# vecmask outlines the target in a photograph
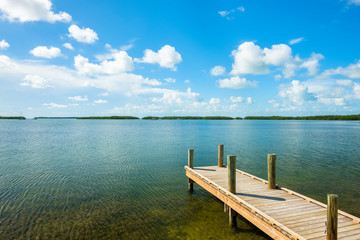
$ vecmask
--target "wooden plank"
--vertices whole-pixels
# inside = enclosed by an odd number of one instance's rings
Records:
[[[301,234],[311,233],[312,230],[313,232],[313,229],[322,228],[323,228],[325,232],[326,225],[325,222],[321,221],[323,222],[305,223],[304,223],[300,226],[292,227],[291,229]],[[338,224],[339,228],[355,224],[352,220],[350,220],[342,218],[341,220],[340,218]]]
[[[304,236],[308,234],[314,233],[315,232],[319,229],[321,230],[319,231],[325,232],[326,228],[326,226],[323,222],[322,224],[318,225],[320,224],[314,225],[316,226],[307,225],[305,229],[297,230],[294,229],[296,228],[292,228],[293,230],[297,232],[301,235]],[[342,223],[341,227],[339,226],[341,228],[349,226],[354,225],[354,222],[351,222],[350,221]]]
[[[297,211],[301,210],[300,211],[304,209],[308,209],[309,208],[308,204],[310,203],[306,203],[302,200],[303,201],[298,203],[292,204],[286,204],[280,207],[278,207],[276,206],[264,212],[267,214],[282,214],[285,212],[290,212]]]
[[[338,234],[342,233],[343,234],[342,236],[350,235],[357,232],[360,233],[360,230],[359,225],[358,227],[356,223],[355,224],[343,227],[343,228],[338,229]],[[321,230],[312,232],[312,233],[302,235],[306,238],[310,238],[308,239],[315,238],[323,236],[326,236],[324,229]]]
[[[311,211],[307,211],[301,214],[293,216],[287,217],[285,216],[277,217],[277,220],[283,223],[290,224],[292,223],[304,221],[316,218],[318,217],[322,217],[326,218],[326,210],[322,209],[318,209]]]

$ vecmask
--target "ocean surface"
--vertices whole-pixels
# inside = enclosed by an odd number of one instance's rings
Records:
[[[221,202],[196,184],[194,193],[188,193],[184,167],[187,163],[187,148],[194,148],[194,166],[217,165],[217,144],[224,144],[225,155],[237,155],[237,168],[267,179],[266,158],[268,153],[277,153],[277,184],[326,203],[327,192],[339,194],[339,208],[360,218],[360,121],[308,121],[220,120],[58,120],[0,120],[0,239],[270,239],[243,218],[238,218],[238,229],[228,227],[228,217]]]

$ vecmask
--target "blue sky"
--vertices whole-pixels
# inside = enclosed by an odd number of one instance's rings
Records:
[[[0,115],[49,116],[131,115],[140,117],[150,115],[160,116],[173,115],[225,115],[230,116],[273,115],[293,116],[335,114],[359,114],[360,110],[360,4],[360,0],[306,1],[153,1],[16,0],[0,0]]]

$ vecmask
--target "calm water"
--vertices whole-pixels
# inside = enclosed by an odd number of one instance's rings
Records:
[[[278,184],[325,202],[327,193],[338,193],[340,200],[340,208],[360,217],[360,123],[355,121],[349,122],[335,121],[236,121],[172,120],[146,121],[142,120],[0,120],[0,239],[269,239],[243,218],[238,222],[239,228],[235,230],[228,227],[228,220],[220,201],[195,184],[195,193],[189,194],[187,190],[187,179],[183,168],[187,163],[187,148],[195,148],[194,166],[217,165],[217,143],[225,144],[225,155],[232,154],[237,155],[237,167],[262,178],[266,178],[266,153],[277,153],[277,172]]]

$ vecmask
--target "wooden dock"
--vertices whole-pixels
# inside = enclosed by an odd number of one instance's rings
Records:
[[[322,203],[285,188],[280,187],[275,184],[275,165],[276,155],[272,154],[268,155],[269,177],[269,182],[235,168],[235,163],[231,163],[237,158],[234,156],[228,156],[228,167],[223,165],[223,146],[219,146],[218,166],[193,167],[193,150],[189,149],[189,164],[185,167],[186,175],[189,179],[189,190],[192,191],[194,182],[201,186],[222,201],[229,212],[229,221],[231,225],[236,225],[236,213],[241,215],[268,235],[274,239],[317,239],[322,240],[327,239],[336,240],[334,239],[360,240],[360,219],[337,209],[337,196],[332,194],[328,195],[328,206]]]

